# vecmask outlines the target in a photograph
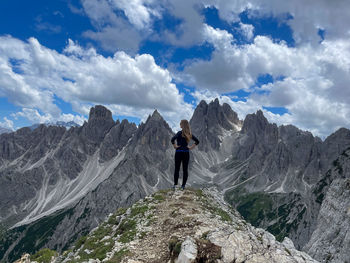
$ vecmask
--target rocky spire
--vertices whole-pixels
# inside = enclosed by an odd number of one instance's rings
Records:
[[[259,109],[256,113],[250,114],[247,115],[243,123],[242,132],[242,133],[255,132],[259,133],[264,131],[269,124],[268,120],[265,117],[262,111],[260,110]]]
[[[108,122],[113,121],[112,114],[110,110],[101,105],[96,105],[96,106],[91,108],[90,110],[89,117],[89,122],[96,121],[96,120],[100,121],[104,121]]]
[[[101,105],[95,105],[97,106],[90,108],[89,118],[88,122],[83,125],[83,130],[82,128],[83,133],[90,141],[98,143],[102,141],[105,136],[108,132],[115,124],[114,120],[113,120],[111,111]]]
[[[131,144],[134,146],[131,148],[137,148],[146,154],[147,151],[155,152],[159,150],[164,151],[170,147],[170,139],[172,135],[172,131],[168,124],[157,110],[153,110],[155,111],[151,114],[153,115],[149,115],[145,123],[141,123],[138,128],[134,137],[133,138]]]
[[[232,131],[239,130],[242,122],[238,119],[237,112],[236,114],[226,102],[221,106],[217,98],[208,104],[203,100],[197,106],[190,121],[191,126],[193,134],[197,136],[201,142],[198,149],[205,151],[211,149],[218,150],[221,142],[219,137],[224,135],[224,131]]]

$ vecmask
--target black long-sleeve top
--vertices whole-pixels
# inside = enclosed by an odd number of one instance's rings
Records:
[[[182,136],[182,131],[179,131],[172,137],[171,142],[173,145],[176,139],[177,141],[177,145],[180,146],[180,147],[176,149],[177,153],[178,151],[183,152],[187,152],[189,151],[188,144],[185,138],[185,137]],[[193,139],[196,145],[200,144],[199,143],[199,140],[192,134],[192,141]]]

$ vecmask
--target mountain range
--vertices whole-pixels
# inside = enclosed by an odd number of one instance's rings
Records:
[[[138,126],[125,120],[113,120],[111,112],[103,106],[96,106],[90,109],[89,120],[79,127],[73,127],[66,131],[65,127],[40,125],[36,129],[24,128],[0,135],[0,258],[5,261],[16,259],[24,252],[32,253],[44,247],[64,251],[80,237],[88,233],[118,208],[130,206],[144,197],[162,189],[167,189],[173,184],[174,152],[170,140],[174,133],[157,110]],[[278,242],[289,236],[296,248],[303,250],[317,260],[328,262],[344,262],[350,258],[350,236],[349,232],[350,204],[350,131],[342,127],[323,141],[309,132],[303,131],[292,125],[280,126],[268,122],[261,111],[247,115],[244,120],[239,120],[237,115],[227,103],[220,105],[218,99],[208,103],[202,101],[198,104],[190,121],[193,133],[201,142],[190,154],[190,161],[188,185],[197,188],[213,186],[225,197],[225,201],[234,207],[252,226],[264,228],[275,236]]]

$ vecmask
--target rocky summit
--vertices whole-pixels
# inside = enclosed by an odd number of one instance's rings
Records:
[[[174,262],[179,263],[202,262],[235,263],[272,262],[280,263],[287,262],[317,262],[308,255],[295,249],[291,240],[286,237],[282,243],[276,241],[274,236],[262,229],[253,227],[242,218],[239,213],[224,202],[219,192],[215,188],[202,189],[189,189],[183,190],[161,190],[140,200],[128,208],[120,208],[114,213],[109,215],[100,225],[85,236],[81,236],[72,247],[61,254],[45,248],[33,255],[25,255],[17,262],[90,262],[158,263]]]

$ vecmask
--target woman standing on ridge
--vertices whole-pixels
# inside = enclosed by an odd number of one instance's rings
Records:
[[[179,173],[181,162],[183,166],[183,180],[181,188],[183,191],[187,182],[188,174],[189,154],[189,150],[192,150],[195,146],[199,144],[199,140],[192,134],[189,122],[186,120],[181,120],[180,125],[181,129],[176,135],[172,137],[171,142],[176,150],[175,155],[175,165],[174,180],[174,184],[173,189],[175,190],[178,183]],[[192,138],[196,142],[188,148],[188,144]],[[175,140],[177,140],[177,144],[175,144]]]

